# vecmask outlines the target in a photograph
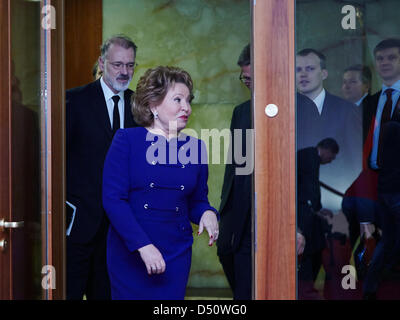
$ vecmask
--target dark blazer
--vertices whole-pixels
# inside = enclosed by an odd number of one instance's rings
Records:
[[[313,101],[301,94],[297,94],[297,150],[312,146],[316,146],[318,142],[325,138],[331,137],[337,140],[341,149],[340,154],[353,149],[357,142],[361,150],[362,142],[362,121],[356,105],[345,100],[337,96],[331,94],[325,90],[326,94],[321,115],[319,115],[317,108]]]
[[[76,208],[75,214],[72,219],[73,210],[71,206],[67,204],[67,228],[72,224],[69,240],[79,243],[87,243],[93,238],[106,217],[102,205],[102,174],[104,161],[112,139],[111,125],[103,92],[101,87],[100,79],[84,86],[71,89],[66,92],[66,164],[67,186],[67,201]],[[133,92],[128,89],[124,95],[125,105],[124,128],[136,126],[133,119],[130,108],[130,99]]]
[[[235,170],[238,166],[234,161],[234,157],[232,156],[232,164],[227,164],[225,170],[224,181],[221,195],[220,214],[220,233],[217,241],[218,251],[218,255],[224,255],[232,253],[236,251],[238,247],[246,226],[249,226],[249,221],[251,213],[251,205],[252,175],[236,175]],[[229,149],[234,155],[233,140],[234,136],[233,129],[242,129],[242,154],[246,149],[246,129],[252,128],[251,119],[251,101],[249,100],[234,108],[231,125],[232,142]]]
[[[382,141],[382,152],[380,156],[382,164],[381,165],[381,169],[379,170],[378,187],[378,193],[396,194],[400,193],[400,149],[399,145],[400,133],[400,123],[397,121],[389,121],[381,128],[383,136]]]
[[[340,149],[337,157],[335,161],[320,170],[320,177],[321,181],[327,184],[340,192],[344,193],[346,190],[357,177],[362,169],[362,116],[359,108],[354,104],[349,102],[326,91],[326,95],[321,115],[319,115],[316,105],[312,106],[303,96],[303,100],[309,103],[298,104],[297,113],[297,150],[315,146],[323,139],[330,137],[335,139],[339,145]],[[339,200],[334,206],[340,207]]]
[[[318,211],[322,208],[321,201],[321,197],[319,181],[320,157],[319,157],[317,148],[313,147],[302,149],[297,152],[297,188],[298,192],[297,196],[299,202],[309,203],[314,211]]]
[[[368,94],[363,100],[361,104],[362,106],[362,115],[363,135],[363,143],[365,143],[371,124],[371,119],[375,116],[379,99],[381,92],[381,91],[373,95]]]
[[[322,208],[321,201],[321,195],[319,182],[320,158],[316,147],[310,147],[297,151],[297,210],[297,223],[298,227],[306,239],[306,245],[305,252],[309,253],[318,251],[325,247],[325,241],[324,232],[326,228],[322,219],[315,214],[318,211]]]

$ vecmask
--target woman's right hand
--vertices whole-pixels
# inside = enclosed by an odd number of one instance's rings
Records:
[[[138,249],[139,252],[142,259],[145,264],[147,271],[149,275],[154,274],[160,274],[165,272],[166,266],[165,262],[162,255],[158,249],[152,244],[150,244],[145,246]]]

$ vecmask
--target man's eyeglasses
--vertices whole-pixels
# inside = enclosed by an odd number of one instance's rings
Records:
[[[109,62],[112,67],[116,70],[123,70],[124,66],[128,69],[126,70],[133,70],[139,65],[136,63],[129,63],[125,64],[121,62]]]
[[[244,83],[249,83],[253,80],[252,79],[251,77],[243,76],[242,72],[239,77],[240,81],[242,81]]]

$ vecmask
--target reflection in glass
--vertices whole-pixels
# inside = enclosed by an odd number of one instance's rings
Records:
[[[399,299],[400,284],[397,270],[400,262],[400,219],[395,207],[400,196],[397,179],[399,161],[391,161],[398,153],[394,138],[397,134],[397,104],[400,94],[400,46],[398,40],[382,41],[389,38],[399,38],[400,23],[396,13],[400,7],[400,2],[392,0],[374,1],[364,0],[354,1],[350,4],[331,0],[322,1],[296,0],[296,18],[297,152],[297,208],[298,230],[306,237],[306,245],[303,253],[298,258],[298,299]],[[330,137],[339,145],[339,152],[326,161],[326,151],[319,143]]]
[[[41,299],[41,231],[40,208],[40,143],[39,124],[40,96],[40,12],[39,3],[20,0],[12,0],[11,5],[11,43],[12,65],[11,75],[12,79],[12,104],[11,108],[12,162],[11,174],[12,180],[12,213],[14,221],[25,221],[24,228],[12,230],[13,277],[12,281],[13,299]]]

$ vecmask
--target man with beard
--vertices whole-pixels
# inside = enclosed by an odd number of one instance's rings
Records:
[[[82,87],[70,89],[66,93],[66,151],[67,197],[66,207],[67,217],[67,299],[82,299],[85,294],[88,299],[110,299],[110,287],[106,264],[106,237],[109,224],[102,205],[102,175],[104,160],[113,137],[117,129],[135,126],[130,108],[130,99],[133,92],[128,87],[134,72],[136,52],[137,47],[128,37],[121,35],[116,35],[105,41],[101,48],[101,55],[98,60],[99,67],[102,72],[101,78]]]

